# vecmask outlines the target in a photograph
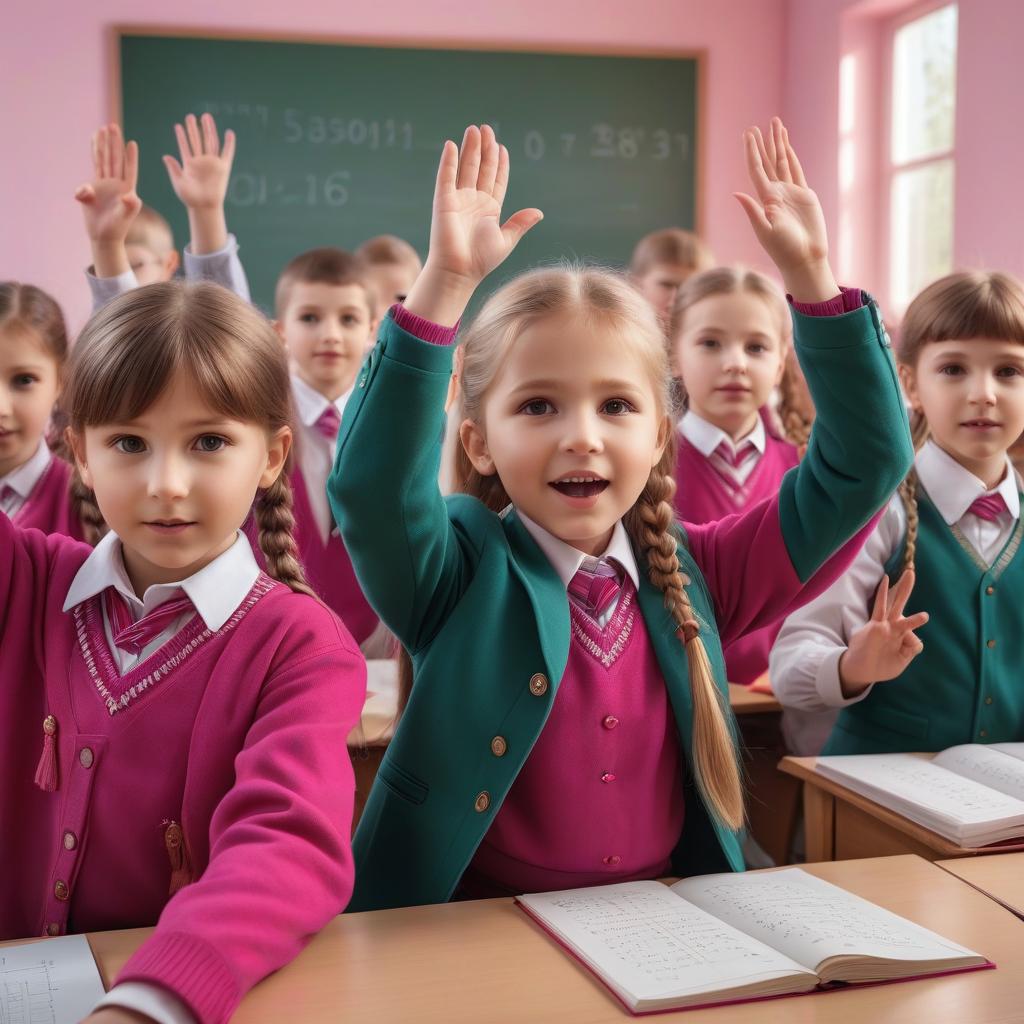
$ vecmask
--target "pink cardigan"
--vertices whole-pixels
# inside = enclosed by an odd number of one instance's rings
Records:
[[[39,529],[46,533],[59,533],[81,540],[85,538],[81,522],[73,513],[69,490],[71,465],[57,455],[51,455],[49,464],[24,503],[14,516],[14,520],[19,527]]]
[[[0,938],[152,925],[157,929],[114,981],[141,981],[164,987],[182,999],[202,1024],[226,1022],[249,987],[296,956],[309,939],[348,903],[353,883],[350,836],[354,783],[345,740],[359,717],[365,694],[365,665],[350,636],[326,607],[262,575],[222,629],[211,633],[198,615],[158,652],[119,678],[106,645],[97,597],[64,614],[62,606],[72,580],[91,549],[66,537],[19,529],[0,514],[0,836]],[[47,792],[33,781],[38,765],[46,764],[43,722],[48,715],[56,719],[54,788]]]

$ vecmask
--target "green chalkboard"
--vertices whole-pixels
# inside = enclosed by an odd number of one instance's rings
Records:
[[[440,148],[445,138],[459,139],[466,123],[492,123],[511,153],[513,175],[505,209],[539,205],[546,215],[501,271],[502,278],[527,267],[564,258],[624,265],[636,240],[651,229],[672,225],[699,229],[699,57],[405,48],[347,44],[156,35],[123,31],[118,36],[123,126],[140,145],[140,195],[169,219],[180,245],[187,239],[187,220],[169,184],[160,156],[176,152],[172,126],[188,112],[212,111],[221,129],[234,128],[239,140],[227,205],[229,227],[239,238],[255,301],[269,310],[278,270],[304,248],[330,244],[352,249],[372,235],[389,232],[403,236],[425,255],[432,190]]]

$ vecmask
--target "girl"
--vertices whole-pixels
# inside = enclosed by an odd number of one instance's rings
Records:
[[[308,595],[291,536],[291,496],[283,475],[290,444],[288,370],[273,327],[246,303],[216,286],[166,284],[143,287],[111,302],[89,323],[71,355],[66,394],[70,441],[83,485],[111,530],[94,549],[63,537],[22,529],[0,514],[0,832],[4,837],[5,869],[0,877],[0,938],[155,925],[157,930],[124,967],[94,1021],[137,1020],[128,1009],[162,1020],[226,1021],[251,985],[286,962],[346,903],[353,883],[349,841],[354,786],[345,742],[362,706],[366,671],[354,643],[329,611]],[[259,490],[260,541],[270,574],[260,573],[246,538],[237,532]]]
[[[849,314],[818,319],[797,314],[799,339],[812,383],[822,397],[821,424],[798,471],[786,479],[779,496],[717,524],[677,530],[672,510],[674,456],[667,359],[661,327],[646,301],[624,279],[605,271],[544,270],[518,278],[492,296],[466,337],[460,381],[466,494],[442,499],[437,486],[440,428],[453,360],[450,335],[474,289],[542,216],[538,210],[521,210],[499,227],[509,156],[489,128],[470,127],[460,149],[447,142],[440,162],[427,264],[404,306],[391,310],[347,408],[329,493],[347,545],[372,603],[412,656],[414,680],[405,714],[385,757],[353,842],[358,868],[353,910],[444,901],[454,893],[491,894],[743,867],[737,833],[743,814],[720,643],[769,622],[829,584],[859,548],[858,534],[900,480],[912,455],[906,418],[876,310],[851,294]],[[819,208],[777,121],[769,144],[750,131],[745,144],[759,198],[742,197],[755,230],[799,300],[813,302],[836,297]],[[857,386],[830,388],[833,376]]]
[[[47,533],[59,533],[83,539],[85,530],[69,496],[70,464],[52,453],[45,437],[59,392],[68,348],[64,318],[58,305],[48,294],[33,286],[3,281],[0,285],[0,510],[21,527],[32,527]]]
[[[934,282],[911,303],[902,326],[898,368],[912,409],[917,454],[914,466],[848,574],[785,623],[771,658],[771,675],[781,702],[794,708],[825,714],[819,736],[804,733],[800,752],[817,753],[827,736],[826,754],[940,750],[958,744],[1024,740],[1024,699],[1018,679],[1024,648],[1019,609],[1024,589],[1020,484],[1006,451],[1024,430],[1024,285],[1003,273],[961,271]],[[920,640],[915,633],[932,617]]]
[[[791,401],[799,371],[787,358],[792,339],[791,321],[785,298],[771,281],[759,273],[734,267],[719,267],[690,278],[680,293],[672,315],[671,340],[673,370],[686,390],[686,410],[679,423],[676,508],[681,520],[697,524],[713,522],[778,493],[784,474],[799,462],[798,445],[806,444],[809,427]],[[727,679],[747,686],[767,670],[769,651],[778,627],[773,624],[743,636],[725,649]],[[776,386],[781,392],[780,415],[790,439],[780,436],[767,405]]]

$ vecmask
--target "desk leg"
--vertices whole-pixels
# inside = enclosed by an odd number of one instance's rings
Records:
[[[833,796],[815,785],[804,782],[804,803],[806,850],[807,861],[811,863],[835,860],[835,801]]]

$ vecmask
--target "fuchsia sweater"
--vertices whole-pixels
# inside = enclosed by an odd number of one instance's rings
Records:
[[[214,633],[196,615],[163,649],[119,677],[105,641],[98,597],[66,613],[61,610],[71,582],[91,549],[65,537],[19,529],[0,514],[0,922],[0,939],[157,924],[155,933],[129,961],[115,981],[145,981],[177,994],[203,1024],[223,1023],[256,981],[293,959],[311,937],[347,905],[353,883],[350,836],[354,783],[345,740],[359,717],[365,694],[365,665],[351,638],[325,607],[262,574],[232,617]],[[56,786],[48,793],[34,783],[47,715],[56,719]]]
[[[45,533],[62,534],[80,540],[85,539],[81,522],[73,513],[69,491],[71,466],[60,457],[52,454],[49,464],[25,502],[15,515],[14,520],[19,527],[38,529]]]

